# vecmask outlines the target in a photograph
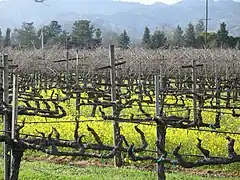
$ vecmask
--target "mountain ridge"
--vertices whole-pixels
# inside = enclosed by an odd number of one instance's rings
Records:
[[[140,3],[130,2],[124,2],[108,0],[57,0],[47,0],[43,3],[37,3],[32,0],[26,0],[22,1],[16,0],[8,0],[6,1],[0,1],[0,25],[2,29],[19,27],[23,21],[34,22],[35,26],[38,27],[44,24],[48,24],[52,20],[58,20],[66,30],[71,30],[71,22],[80,19],[88,19],[99,26],[105,29],[110,29],[119,32],[125,29],[129,32],[129,35],[137,37],[141,36],[146,25],[153,31],[156,27],[165,28],[173,28],[180,24],[184,29],[189,22],[195,23],[200,19],[205,19],[205,0],[183,0],[174,4],[170,5],[162,3],[155,3],[151,5],[145,5]],[[215,31],[219,26],[220,22],[225,21],[230,32],[235,36],[240,36],[240,2],[236,2],[231,0],[221,0],[219,1],[209,0],[209,16],[211,19],[209,22],[209,29]]]

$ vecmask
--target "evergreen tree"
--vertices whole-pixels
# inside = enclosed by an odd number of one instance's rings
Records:
[[[200,36],[201,33],[204,32],[205,28],[204,24],[202,20],[199,20],[197,24],[195,26],[195,33],[196,37]]]
[[[6,34],[4,41],[4,47],[7,47],[11,45],[11,30],[12,29],[8,28],[7,27]]]
[[[239,49],[240,46],[239,45],[240,37],[236,37],[230,36],[228,38],[228,47],[232,48]]]
[[[110,31],[104,31],[102,42],[102,46],[107,48],[107,46],[108,48],[110,44],[112,44],[116,46],[118,45],[119,34],[113,31],[109,30]]]
[[[79,21],[75,21],[73,25],[73,30],[71,35],[72,39],[72,44],[75,44],[73,45],[78,46],[84,48],[84,47],[89,48],[92,46],[93,37],[95,29],[93,25],[90,24],[90,21],[86,20],[77,20]]]
[[[95,31],[95,38],[93,39],[94,41],[94,46],[97,47],[101,46],[102,44],[102,36],[101,38],[102,34],[102,33],[100,29],[98,27]]]
[[[16,43],[19,44],[24,47],[29,48],[34,47],[34,48],[39,46],[40,45],[39,41],[40,42],[37,36],[36,30],[33,24],[33,23],[34,22],[30,23],[23,22],[21,28],[19,29],[15,29],[14,32],[14,38]]]
[[[98,27],[95,31],[96,40],[97,39],[101,39],[101,34],[102,34],[100,29]]]
[[[200,34],[201,35],[197,36],[195,43],[195,47],[197,48],[201,48],[199,49],[204,48],[205,42],[205,37]]]
[[[194,26],[190,23],[189,23],[187,28],[185,32],[184,38],[185,42],[185,45],[188,47],[195,47],[196,39],[195,40],[195,35]]]
[[[60,41],[60,36],[62,32],[62,30],[61,25],[57,22],[59,21],[50,21],[52,22],[48,25],[43,27],[44,28],[39,29],[38,34],[39,38],[41,35],[41,33],[43,29],[44,37],[44,44],[51,44],[60,43],[61,39]]]
[[[130,44],[130,37],[128,35],[126,30],[124,30],[123,33],[121,33],[118,39],[118,46],[123,49],[128,49]]]
[[[236,44],[235,48],[239,50],[240,50],[240,37]]]
[[[166,40],[165,34],[164,32],[160,30],[156,30],[152,36],[151,39],[151,48],[153,49],[157,49],[164,46],[166,42],[167,38]]]
[[[148,27],[145,27],[145,28],[142,40],[142,44],[145,48],[149,48],[151,44],[151,36],[150,31]]]
[[[217,41],[217,36],[215,32],[208,32],[207,35],[207,46],[210,48],[216,48],[217,47],[217,43],[216,39]],[[202,33],[202,36],[205,37],[205,33]]]
[[[183,45],[184,42],[184,38],[183,33],[184,33],[181,27],[179,26],[181,25],[178,25],[174,32],[173,37],[173,44],[178,46],[179,45]]]
[[[219,47],[222,47],[227,45],[229,40],[227,28],[226,30],[226,25],[224,22],[220,24],[220,28],[217,32],[217,40],[216,38],[217,42],[217,46]]]
[[[54,20],[56,21],[51,21],[51,23],[49,25],[49,32],[52,37],[56,37],[60,35],[62,31],[62,30],[61,26],[58,21]]]
[[[69,42],[71,39],[70,33],[65,30],[63,30],[61,34],[59,36],[59,41],[60,45],[64,46],[65,48],[69,48],[70,47]]]

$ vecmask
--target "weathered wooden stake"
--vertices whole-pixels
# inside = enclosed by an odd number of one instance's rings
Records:
[[[37,70],[36,72],[35,76],[36,75],[35,79],[36,89],[39,90],[39,72]]]
[[[216,105],[219,109],[220,105],[220,93],[221,95],[220,88],[220,83],[219,85],[220,81],[220,78],[219,80],[220,76],[219,75],[217,63],[215,63],[215,77],[216,91]]]
[[[114,45],[110,45],[109,49],[110,63],[111,69],[110,69],[111,87],[111,92],[112,102],[115,103],[116,103],[116,71],[114,49]],[[114,121],[113,124],[113,136],[114,146],[117,146],[118,142],[118,139],[120,135],[120,132],[119,123]],[[115,166],[120,167],[122,164],[121,154],[119,151],[114,158],[114,162]],[[114,118],[116,114],[116,106],[114,105],[112,109],[112,114]]]
[[[178,87],[177,87],[180,91],[182,88],[182,72],[180,68],[179,67],[178,73],[178,77],[176,79],[179,81],[177,83]]]
[[[80,90],[79,79],[79,58],[78,51],[77,49],[76,56],[76,90],[78,91]],[[80,114],[80,104],[79,106],[80,102],[80,97],[81,93],[79,92],[77,92],[76,95],[76,109],[78,113],[79,116]]]
[[[14,140],[15,134],[15,125],[17,124],[18,114],[18,105],[17,107],[18,103],[18,75],[14,73],[13,76],[13,95],[12,100],[13,98],[12,103],[12,131],[11,136]]]
[[[192,70],[192,86],[193,102],[193,120],[195,125],[197,125],[197,111],[198,113],[197,106],[197,98],[196,94],[197,82],[196,72],[196,68],[200,66],[201,67],[204,65],[202,64],[198,64],[197,66],[195,58],[192,62],[192,65],[182,66],[182,68],[191,68]]]
[[[36,89],[35,88],[35,73],[34,71],[31,75],[32,79],[31,80],[31,84],[32,90],[34,93]]]
[[[160,107],[159,92],[159,88],[160,90],[159,85],[159,75],[157,75],[159,74],[155,75],[154,79],[155,83],[155,100],[156,104],[155,111],[156,116],[159,116],[160,114]]]
[[[194,123],[197,123],[197,103],[196,90],[196,86],[197,82],[196,77],[196,62],[195,58],[192,62],[192,78],[193,86],[192,84],[193,99],[193,107],[194,111],[193,109],[194,114],[193,115],[193,119]]]
[[[18,115],[18,75],[14,73],[13,74],[13,89],[12,106],[12,121],[11,138],[14,139],[15,139],[15,128],[17,123]],[[11,166],[10,177],[17,177],[17,176],[13,174],[17,172],[14,171],[14,166],[13,168],[15,161],[14,163],[15,159],[15,153],[13,149],[11,149]]]
[[[2,55],[2,64],[4,68],[3,71],[3,102],[8,105],[9,105],[9,74],[8,59],[8,55]],[[3,145],[4,161],[4,180],[9,180],[9,179],[10,161],[9,163],[10,158],[8,154],[9,152],[8,146],[6,142],[5,141]],[[9,129],[10,131],[10,123],[8,115],[8,111],[6,110],[3,115],[4,128],[4,132],[5,136],[10,136]]]
[[[69,51],[67,51],[66,54],[66,66],[67,78],[68,80],[69,72]]]
[[[48,83],[47,73],[43,73],[44,83],[44,89],[45,93],[47,93]]]
[[[160,93],[159,93],[162,88],[162,59],[160,63],[160,79],[158,74],[156,74],[154,78],[155,82],[155,100],[156,104],[155,111],[156,116],[160,117],[161,119],[162,115],[161,113],[160,115],[160,109],[162,105],[162,103],[160,106],[160,96],[159,98]],[[164,150],[165,150],[165,145],[166,129],[164,125],[163,124],[157,123],[156,134],[158,143],[159,141],[160,150],[158,147],[156,148],[157,152],[158,152]],[[157,179],[160,180],[165,180],[166,178],[165,173],[165,169],[164,164],[163,162],[159,162],[158,164],[157,162],[157,175],[158,173]],[[158,153],[157,153],[156,158],[159,159],[161,158]]]
[[[65,79],[68,85],[69,79],[69,52],[67,49],[66,56],[66,74],[65,78],[67,79]],[[66,92],[69,93],[69,88],[66,87]],[[68,106],[70,104],[70,100],[71,99],[67,100]]]

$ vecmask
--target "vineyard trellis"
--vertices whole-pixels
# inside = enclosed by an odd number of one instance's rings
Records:
[[[131,161],[150,161],[157,164],[158,179],[166,179],[164,164],[173,164],[188,168],[210,165],[228,164],[240,161],[240,156],[234,151],[235,139],[228,135],[233,134],[238,134],[239,132],[218,131],[221,127],[221,117],[226,113],[236,118],[240,116],[236,111],[240,109],[239,104],[239,69],[235,59],[226,63],[226,67],[216,62],[202,62],[190,58],[183,51],[178,62],[173,64],[168,58],[157,55],[154,59],[148,62],[138,58],[129,61],[125,61],[126,54],[122,53],[120,57],[115,57],[114,46],[110,45],[109,58],[105,55],[94,57],[100,61],[95,61],[89,58],[93,53],[79,55],[80,51],[76,51],[74,57],[67,51],[66,59],[48,60],[47,52],[44,57],[39,57],[24,64],[14,61],[17,65],[8,65],[8,56],[3,54],[3,72],[2,76],[3,82],[1,107],[0,111],[3,116],[4,127],[3,134],[0,139],[4,144],[5,179],[17,180],[22,156],[27,149],[39,151],[53,156],[69,156],[107,159],[115,158],[115,165],[119,167],[124,165],[123,154],[126,154]],[[180,142],[171,152],[166,150],[166,136],[168,128],[204,131],[219,132],[224,132],[228,134],[226,140],[228,151],[228,157],[212,156],[210,151],[202,146],[203,140],[198,137],[196,146],[203,155],[184,155],[179,152],[182,146]],[[113,122],[113,145],[104,143],[95,129],[91,127],[90,122]],[[134,124],[134,129],[141,139],[141,143],[138,147],[134,142],[130,143],[121,130],[121,123]],[[140,126],[151,125],[156,126],[156,140],[155,144],[156,150],[147,149],[149,145],[144,130]],[[69,139],[62,138],[59,129],[50,125],[65,123],[74,123],[73,138]],[[49,124],[50,134],[37,129],[31,133],[21,133],[25,126],[32,124]],[[69,115],[64,104],[71,104],[74,99],[75,104],[74,120],[60,120]],[[86,135],[82,133],[81,124],[86,124],[87,130],[93,137],[96,143],[82,141]],[[37,116],[52,119],[45,122],[25,119],[21,122],[18,120],[20,116],[29,117]],[[215,113],[215,120],[203,119],[203,112],[211,111]],[[85,115],[84,108],[91,106],[90,120],[81,120],[81,116]],[[123,112],[136,107],[141,114],[128,113],[124,114]],[[195,160],[185,159],[184,156],[195,156],[201,159]],[[152,106],[155,110],[155,115],[147,111]],[[102,116],[99,120],[95,119],[98,113]],[[155,152],[156,156],[147,154],[147,152]],[[12,72],[8,72],[10,68],[15,68]],[[111,114],[108,108],[112,109]],[[105,59],[110,59],[110,63]],[[41,95],[45,91],[45,96]],[[188,64],[192,61],[192,65]],[[183,60],[188,58],[188,61]]]

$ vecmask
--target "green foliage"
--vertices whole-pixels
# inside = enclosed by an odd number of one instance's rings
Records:
[[[147,48],[156,49],[157,49],[164,46],[166,43],[167,39],[164,32],[160,30],[155,30],[154,34],[152,35],[151,36],[150,31],[148,27],[145,27],[144,34],[143,33],[142,43],[143,47]]]
[[[217,36],[215,32],[208,32],[207,35],[207,47],[210,48],[216,48],[217,47],[217,43],[216,40]],[[205,42],[205,34],[207,33],[203,32],[200,34],[200,37],[204,38],[204,44]]]
[[[74,22],[72,32],[68,32],[62,29],[62,27],[57,20],[53,20],[47,25],[36,30],[32,23],[28,23],[24,22],[20,28],[15,28],[11,35],[11,29],[7,28],[5,39],[1,34],[1,28],[0,31],[0,47],[14,46],[19,45],[23,48],[39,48],[41,44],[40,36],[43,28],[44,32],[44,45],[48,45],[51,46],[56,44],[65,46],[67,48],[77,47],[90,49],[100,47],[100,46],[107,47],[111,44],[113,44],[121,48],[125,49],[129,48],[130,42],[130,37],[125,29],[120,35],[112,31],[104,31],[102,32],[100,28],[95,28],[89,20],[78,20]],[[205,48],[205,33],[204,31],[205,27],[203,21],[199,20],[195,26],[191,23],[189,23],[184,33],[182,28],[179,24],[174,31],[169,34],[165,34],[167,31],[156,30],[152,35],[148,27],[145,27],[141,42],[141,46],[148,49],[157,49],[164,46],[168,43],[168,45],[181,46],[185,45],[186,47],[201,48]],[[240,49],[240,44],[239,37],[235,37],[229,36],[226,27],[226,23],[222,22],[217,32],[208,32],[207,43],[208,48],[222,47],[223,48],[233,48]]]
[[[235,48],[239,50],[240,50],[240,38],[238,36],[237,41]]]
[[[220,28],[216,33],[214,32],[208,32],[207,35],[207,46],[210,48],[214,48],[218,47],[225,48],[233,48],[240,49],[240,44],[239,46],[240,38],[240,37],[236,37],[230,36],[229,37],[228,32],[226,28],[227,25],[224,22],[220,24]],[[201,36],[205,38],[205,32],[202,32],[199,37]]]
[[[101,28],[97,28],[95,31],[95,38],[93,39],[94,41],[95,47],[98,47],[102,45],[102,33],[100,29]]]
[[[230,36],[228,38],[228,45],[231,49],[232,48],[240,49],[240,43],[239,45],[240,41],[240,37],[236,37]]]
[[[51,21],[50,25],[48,27],[48,31],[50,36],[52,37],[56,37],[60,35],[62,31],[61,25],[57,22],[59,21]]]
[[[70,42],[71,38],[70,33],[64,30],[63,30],[59,37],[59,42],[62,46],[63,44],[65,48],[68,48],[68,45],[67,47],[69,40]]]
[[[201,33],[204,32],[205,27],[203,21],[201,20],[199,20],[197,24],[195,26],[195,33],[196,37],[200,36]]]
[[[200,35],[196,38],[195,48],[196,47],[197,48],[201,48],[199,49],[204,48],[205,42],[205,37]]]
[[[105,31],[103,35],[102,46],[108,48],[110,44],[111,45],[112,44],[116,46],[118,45],[118,42],[119,36],[116,32],[112,31]]]
[[[1,29],[0,32],[0,48],[2,46],[6,47],[12,45],[12,47],[19,45],[23,48],[39,48],[41,44],[40,38],[42,29],[44,29],[44,45],[48,45],[51,46],[55,44],[65,46],[66,48],[70,48],[74,47],[90,49],[100,47],[100,46],[107,47],[111,44],[113,44],[123,49],[129,48],[130,42],[130,37],[125,29],[120,35],[112,31],[104,31],[102,32],[100,28],[95,28],[89,20],[78,20],[74,22],[72,32],[68,32],[62,29],[62,27],[57,20],[53,20],[47,25],[36,30],[32,23],[23,23],[21,28],[15,28],[11,38],[11,31],[8,27],[5,38],[1,34]],[[167,31],[156,30],[152,35],[148,27],[145,27],[141,42],[141,46],[148,49],[157,49],[166,45],[183,46],[197,48],[205,48],[205,34],[204,30],[205,28],[203,20],[199,20],[195,26],[191,23],[189,23],[184,33],[182,28],[179,24],[174,31],[169,34],[165,34]],[[233,48],[240,49],[240,44],[239,37],[235,37],[229,36],[226,27],[227,26],[224,22],[220,24],[220,29],[216,33],[212,32],[208,32],[207,43],[208,48],[222,47],[223,48]]]
[[[39,47],[39,40],[37,36],[36,30],[33,24],[33,21],[32,23],[28,23],[24,22],[21,27],[20,29],[14,29],[14,31],[13,40],[14,40],[16,44],[18,44],[23,47],[26,48],[32,48]]]
[[[4,41],[4,47],[7,47],[11,45],[11,30],[12,29],[8,28],[7,27],[6,34]]]
[[[165,33],[163,31],[159,30],[155,30],[154,34],[151,36],[151,49],[157,49],[164,46],[167,40],[166,36],[165,38]]]
[[[145,28],[142,40],[142,45],[146,48],[150,48],[151,40],[151,36],[150,31],[148,27],[145,27]]]
[[[42,29],[43,30],[44,38],[44,44],[53,44],[51,45],[58,43],[62,42],[61,41],[61,36],[62,30],[61,25],[57,22],[59,21],[51,21],[51,23],[49,25],[45,26],[38,31],[38,35],[40,38],[41,34]]]
[[[185,42],[185,45],[188,47],[195,47],[196,40],[195,38],[195,34],[194,27],[192,23],[189,23],[187,28],[185,32],[184,38]]]
[[[184,33],[181,27],[180,26],[179,24],[176,29],[175,29],[173,33],[174,33],[173,37],[173,41],[174,45],[178,45],[177,46],[185,44],[184,43],[184,38],[183,33]]]
[[[91,25],[90,21],[86,20],[77,20],[79,21],[75,21],[73,25],[73,30],[71,34],[72,40],[71,44],[72,43],[75,46],[82,48],[94,48],[98,47],[101,43],[102,39],[101,37],[101,33],[100,29],[95,29],[94,25]],[[97,38],[92,37],[94,36],[94,32],[96,37]]]
[[[124,30],[120,35],[118,39],[118,47],[119,47],[123,49],[128,49],[130,44],[130,37],[128,35],[126,30]]]
[[[216,42],[217,40],[217,46],[220,47],[225,47],[227,46],[229,41],[228,32],[226,28],[226,26],[225,22],[224,22],[220,24],[220,28],[217,32],[217,37]]]
[[[98,27],[95,32],[96,39],[101,39],[101,34],[102,34],[100,29]]]

